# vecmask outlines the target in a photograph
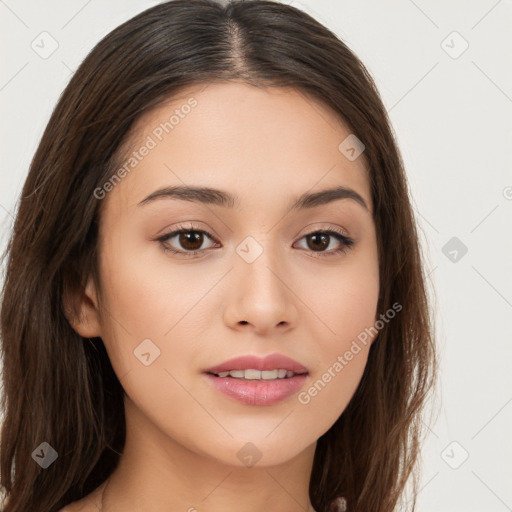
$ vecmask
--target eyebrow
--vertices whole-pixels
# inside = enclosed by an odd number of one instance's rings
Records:
[[[237,196],[225,191],[209,187],[195,186],[171,186],[156,190],[138,203],[139,207],[159,199],[177,199],[206,204],[215,205],[227,208],[232,208],[239,206],[240,202]],[[302,194],[294,201],[290,208],[291,210],[306,209],[312,208],[330,203],[337,200],[346,199],[351,199],[363,207],[366,211],[370,212],[369,208],[362,196],[354,190],[346,187],[339,186],[337,187],[323,190],[318,192]]]

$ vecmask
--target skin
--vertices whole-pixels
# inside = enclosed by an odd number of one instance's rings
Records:
[[[99,246],[101,297],[91,278],[80,301],[81,321],[70,320],[75,330],[85,337],[101,336],[125,393],[127,436],[125,451],[103,494],[104,512],[124,511],[293,512],[312,511],[308,490],[317,439],[330,428],[346,408],[362,377],[371,343],[365,345],[307,405],[299,402],[296,394],[272,406],[245,405],[222,394],[208,383],[202,371],[233,357],[247,354],[266,355],[277,351],[302,363],[310,371],[301,392],[312,386],[377,318],[379,283],[376,234],[372,214],[371,192],[364,155],[350,162],[337,147],[351,132],[333,111],[305,95],[290,88],[257,88],[237,81],[190,87],[164,106],[143,115],[137,122],[132,150],[138,150],[151,132],[192,96],[199,103],[103,198]],[[163,197],[140,207],[138,203],[160,187],[185,184],[217,187],[240,197],[237,209]],[[155,238],[172,231],[189,221],[212,236],[203,235],[200,254],[188,258],[166,252]],[[301,211],[290,211],[289,206],[298,195],[340,185],[352,188],[364,198],[369,210],[349,198]],[[337,227],[356,242],[348,252],[321,257],[342,245],[331,235],[322,251],[306,234]],[[264,252],[253,262],[247,263],[235,250],[248,235],[257,240]],[[160,356],[146,367],[133,353],[148,337],[160,349]],[[104,486],[63,510],[98,511]],[[236,453],[250,441],[262,455],[255,465],[248,468]],[[188,250],[178,235],[165,243],[177,250]]]

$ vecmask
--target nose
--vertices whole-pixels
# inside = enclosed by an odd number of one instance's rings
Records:
[[[280,333],[295,326],[298,317],[297,302],[300,302],[293,292],[294,285],[293,278],[276,251],[264,248],[261,254],[253,261],[249,263],[237,254],[234,255],[235,261],[235,268],[230,272],[228,292],[229,296],[224,313],[224,322],[233,329],[249,329],[258,334],[265,335],[278,328]]]

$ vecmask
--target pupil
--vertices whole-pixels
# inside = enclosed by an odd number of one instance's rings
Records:
[[[184,248],[188,249],[192,251],[196,250],[200,248],[202,244],[202,234],[198,232],[193,231],[185,233],[181,233],[180,238],[180,242]]]
[[[322,234],[315,234],[310,237],[316,240],[320,238],[321,238],[323,243],[321,244],[320,249],[324,249],[328,247],[329,244],[327,238],[328,240],[328,235]],[[313,250],[315,250],[315,246],[313,246]]]

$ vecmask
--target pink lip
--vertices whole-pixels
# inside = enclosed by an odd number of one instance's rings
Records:
[[[305,366],[290,358],[278,353],[274,353],[263,357],[248,355],[239,357],[228,360],[205,371],[207,379],[215,388],[228,396],[248,405],[271,405],[285,399],[299,390],[307,378],[308,371]],[[252,369],[263,371],[268,371],[276,369],[284,369],[300,374],[289,378],[270,380],[247,380],[230,377],[219,377],[215,374],[222,372],[234,370],[245,370]]]
[[[246,380],[229,377],[218,377],[212,374],[206,374],[205,376],[208,380],[217,390],[238,401],[248,405],[271,405],[283,400],[298,391],[304,384],[307,378],[307,374],[298,375],[288,378],[264,381],[265,380]]]
[[[260,357],[252,355],[248,355],[235,358],[226,361],[220,364],[205,370],[205,373],[216,374],[224,371],[253,369],[263,371],[268,371],[276,369],[284,369],[302,374],[308,372],[307,368],[298,362],[290,358],[278,353],[274,353],[264,357]]]

